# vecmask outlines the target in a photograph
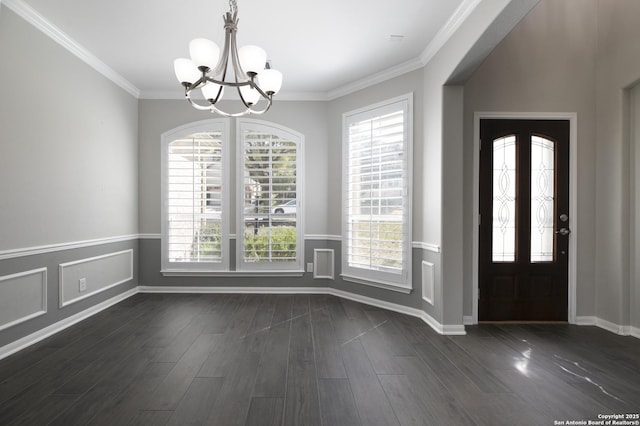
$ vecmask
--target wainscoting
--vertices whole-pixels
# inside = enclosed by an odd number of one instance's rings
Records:
[[[0,252],[0,358],[31,344],[74,323],[74,318],[84,318],[117,301],[117,296],[137,288],[137,266],[138,236],[131,236],[36,247]],[[80,279],[83,279],[84,287],[80,290]]]

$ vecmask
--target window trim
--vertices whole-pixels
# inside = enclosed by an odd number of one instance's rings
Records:
[[[236,187],[244,182],[244,171],[243,154],[244,146],[243,131],[247,128],[252,130],[262,129],[277,135],[284,135],[297,144],[296,162],[296,262],[243,262],[243,255],[244,242],[243,235],[243,224],[244,200],[242,196],[238,196],[236,200],[236,252],[235,256],[236,270],[241,273],[252,272],[280,272],[284,274],[294,271],[299,273],[304,272],[304,256],[305,252],[304,229],[304,195],[305,191],[304,172],[304,144],[305,138],[303,134],[287,127],[268,121],[246,118],[237,118],[236,123]],[[236,189],[236,194],[240,193]]]
[[[342,251],[341,260],[342,266],[341,275],[344,280],[356,283],[404,293],[409,293],[413,291],[412,275],[412,242],[413,156],[413,92],[357,109],[343,113],[342,122],[342,182],[341,186],[342,194]],[[397,110],[396,104],[400,104],[404,112],[405,121],[404,130],[404,153],[406,157],[406,193],[404,197],[405,207],[403,213],[403,220],[406,225],[403,235],[403,241],[402,248],[404,260],[403,270],[400,274],[354,267],[350,267],[348,263],[348,220],[347,216],[348,208],[348,190],[347,185],[349,174],[349,125],[381,115],[387,112]]]
[[[179,273],[190,273],[220,271],[228,271],[230,263],[230,253],[229,249],[230,241],[230,217],[229,208],[222,208],[221,219],[222,240],[221,245],[221,262],[217,263],[209,262],[170,262],[168,256],[168,229],[169,225],[168,214],[168,144],[176,139],[200,132],[220,131],[222,135],[222,180],[223,184],[222,199],[223,206],[230,206],[230,152],[229,148],[230,134],[230,125],[228,120],[221,118],[215,118],[190,123],[171,129],[161,135],[161,225],[162,229],[161,236],[161,270],[162,274]]]

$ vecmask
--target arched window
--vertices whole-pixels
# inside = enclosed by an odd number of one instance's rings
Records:
[[[229,175],[229,150],[228,146],[229,130],[228,121],[220,119],[202,121],[177,128],[162,135],[162,188],[163,194],[162,217],[162,271],[199,271],[228,270],[229,262]]]
[[[304,137],[299,133],[276,124],[258,120],[240,119],[236,121],[235,161],[230,142],[230,119],[212,119],[189,124],[162,134],[162,272],[169,275],[196,274],[223,272],[233,273],[229,266],[235,264],[237,271],[302,272],[304,263],[302,173]],[[236,228],[236,253],[230,253],[230,226],[234,212]],[[232,186],[233,167],[235,162],[235,184]]]

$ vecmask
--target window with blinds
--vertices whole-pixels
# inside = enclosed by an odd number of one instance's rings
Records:
[[[344,115],[343,162],[343,277],[385,287],[411,289],[411,216],[411,96],[406,96]]]
[[[206,124],[184,127],[163,136],[163,190],[164,194],[163,217],[163,270],[205,270],[228,269],[228,240],[227,209],[228,184],[226,160],[227,150],[228,125],[218,120],[207,120]]]
[[[302,208],[302,135],[285,128],[257,120],[241,119],[238,123],[238,134],[240,138],[238,150],[239,166],[239,176],[238,183],[242,182],[242,195],[238,209],[241,213],[241,218],[238,222],[237,261],[240,269],[248,270],[257,269],[302,270],[303,259]]]

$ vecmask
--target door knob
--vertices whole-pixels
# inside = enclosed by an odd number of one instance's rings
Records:
[[[563,236],[569,235],[571,231],[567,228],[560,228],[559,230],[554,233],[559,234]]]

